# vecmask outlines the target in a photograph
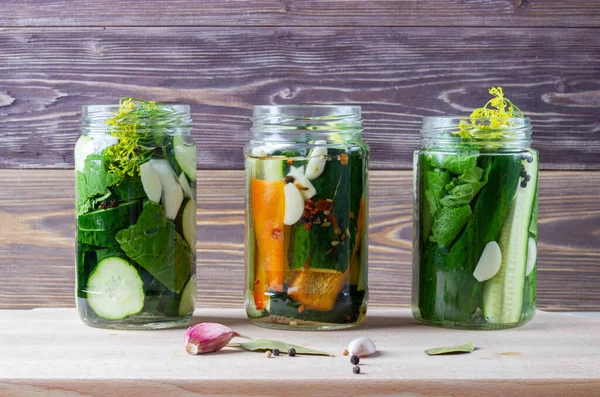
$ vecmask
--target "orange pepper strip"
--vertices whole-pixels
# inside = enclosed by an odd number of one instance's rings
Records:
[[[254,293],[256,307],[260,310],[259,306],[264,306],[265,298],[264,294],[268,288],[281,292],[283,288],[284,266],[284,226],[283,221],[285,212],[284,181],[265,181],[252,178],[250,185],[251,210],[257,244],[257,260],[255,264],[256,269],[255,273],[258,279]],[[259,277],[262,273],[266,276],[262,281]]]

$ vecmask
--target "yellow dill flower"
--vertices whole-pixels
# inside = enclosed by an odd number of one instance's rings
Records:
[[[459,131],[455,133],[462,138],[471,138],[480,133],[485,133],[488,138],[496,138],[501,137],[504,133],[503,128],[510,126],[510,119],[517,117],[523,117],[523,113],[511,101],[504,97],[503,91],[501,87],[491,87],[488,92],[495,97],[485,103],[484,107],[475,109],[471,114],[468,121],[462,119],[459,124]]]
[[[135,176],[139,174],[139,167],[140,161],[144,156],[144,151],[140,147],[140,140],[145,137],[146,132],[138,129],[146,119],[152,119],[150,112],[158,107],[156,103],[143,101],[132,98],[121,98],[118,110],[114,116],[106,121],[107,125],[111,126],[109,134],[118,139],[118,143],[106,149],[106,153],[109,160],[108,171],[117,175],[122,179],[128,176]]]

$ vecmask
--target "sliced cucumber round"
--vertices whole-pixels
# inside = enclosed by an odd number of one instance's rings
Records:
[[[88,303],[92,310],[100,317],[110,320],[119,320],[138,313],[143,309],[145,295],[143,291],[143,283],[136,269],[127,261],[119,257],[108,257],[99,262],[96,268],[89,278],[86,291]]]
[[[185,206],[183,211],[182,218],[182,226],[183,236],[193,250],[196,246],[197,237],[196,210],[196,204],[194,200],[190,199]]]
[[[192,181],[196,181],[196,167],[197,169],[196,160],[196,146],[194,145],[186,144],[181,136],[175,135],[173,139],[173,144],[174,148],[175,158],[177,162],[183,171]]]
[[[190,279],[183,290],[181,294],[181,298],[179,306],[178,313],[181,316],[185,316],[190,314],[194,312],[195,308],[197,291],[196,284],[196,279],[194,275]]]

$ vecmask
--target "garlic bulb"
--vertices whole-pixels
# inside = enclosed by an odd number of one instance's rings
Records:
[[[184,338],[185,348],[188,353],[193,355],[218,351],[227,345],[233,337],[240,336],[238,333],[223,325],[216,323],[201,323],[188,328]]]
[[[347,351],[348,350],[350,355],[356,355],[360,357],[370,356],[376,352],[376,347],[374,343],[370,338],[366,337],[362,337],[354,340],[349,343]]]

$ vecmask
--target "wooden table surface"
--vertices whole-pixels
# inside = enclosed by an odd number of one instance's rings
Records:
[[[268,358],[263,354],[227,348],[215,354],[195,356],[188,355],[183,348],[184,329],[157,331],[119,331],[98,329],[84,326],[74,309],[0,310],[0,395],[31,396],[44,391],[48,395],[93,396],[143,396],[152,394],[164,396],[231,395],[289,396],[376,395],[447,396],[597,396],[600,385],[600,317],[560,313],[539,312],[532,322],[521,328],[502,331],[470,331],[444,330],[416,324],[407,309],[372,310],[363,325],[356,329],[336,332],[291,332],[262,329],[249,324],[242,310],[197,310],[194,322],[213,321],[223,323],[248,336],[261,339],[275,339],[331,352],[336,357],[283,356]],[[370,336],[379,348],[376,356],[361,359],[361,375],[354,375],[348,359],[340,354],[349,341],[360,336]],[[423,353],[426,348],[464,343],[475,340],[476,349],[472,354],[430,357]]]

